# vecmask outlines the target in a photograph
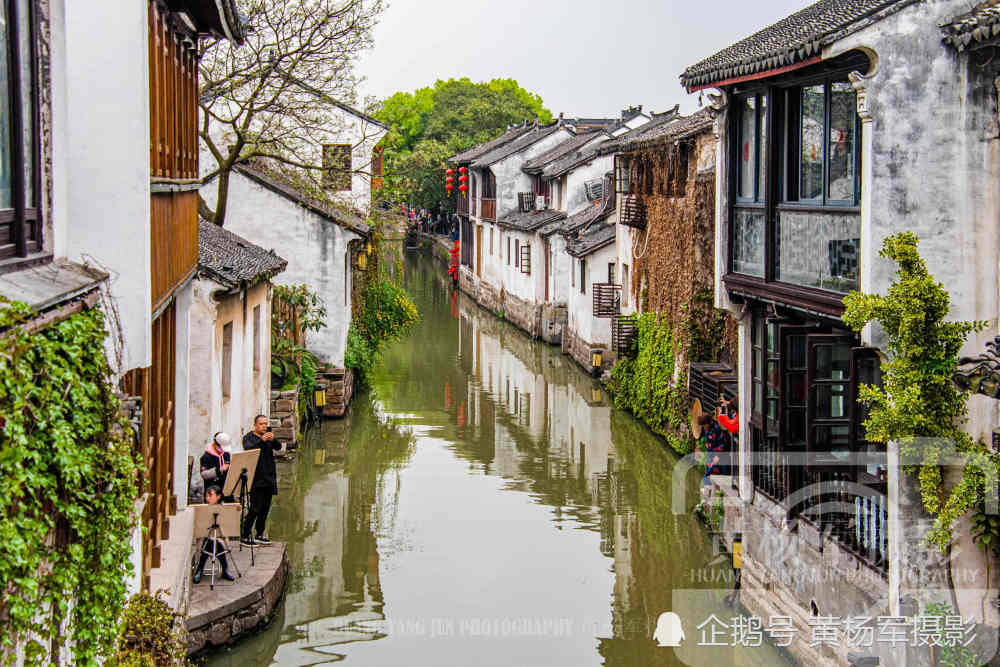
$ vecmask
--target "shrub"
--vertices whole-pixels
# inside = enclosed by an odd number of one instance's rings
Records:
[[[124,610],[117,652],[106,664],[110,667],[170,667],[180,664],[186,664],[186,645],[182,634],[177,626],[177,617],[162,598],[162,592],[158,592],[155,596],[145,593],[139,593],[130,598]]]

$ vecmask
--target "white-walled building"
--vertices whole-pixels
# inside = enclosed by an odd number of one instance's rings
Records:
[[[190,353],[190,433],[188,454],[197,460],[215,432],[224,431],[232,437],[235,452],[241,450],[242,435],[249,430],[256,414],[269,414],[271,343],[271,279],[286,268],[286,260],[213,223],[200,221],[198,277],[194,282],[191,315],[192,343]],[[200,476],[193,475],[193,484],[200,481]]]
[[[322,101],[327,118],[323,125],[311,128],[307,138],[296,143],[288,139],[297,156],[309,164],[324,167],[321,183],[329,199],[362,215],[370,213],[373,190],[381,189],[383,174],[383,151],[379,143],[389,130],[389,126],[350,105],[331,99],[305,82],[293,80],[290,85],[298,85],[309,94],[314,94]],[[237,136],[226,125],[213,120],[208,130],[216,147],[224,147],[233,144]],[[217,163],[203,143],[202,150],[202,176],[208,176],[218,167]],[[224,110],[223,114],[238,114],[228,108],[231,102],[220,98],[212,102]],[[214,188],[218,188],[218,181],[214,181]]]
[[[727,533],[775,516],[794,517],[797,525],[770,542],[757,531],[744,532],[741,594],[748,609],[792,614],[797,629],[807,631],[811,615],[917,616],[932,603],[943,603],[977,624],[975,634],[994,633],[987,661],[996,653],[997,589],[995,558],[972,543],[966,518],[955,523],[952,540],[943,554],[925,540],[933,518],[923,509],[916,475],[910,475],[902,446],[870,442],[856,398],[860,385],[880,385],[882,363],[891,356],[881,326],[868,326],[858,334],[844,323],[844,296],[852,291],[886,296],[897,274],[897,264],[879,253],[888,237],[907,231],[918,238],[921,259],[951,297],[948,319],[987,321],[987,330],[971,335],[960,354],[977,356],[997,333],[999,233],[997,86],[1000,65],[992,56],[999,44],[996,3],[842,1],[817,3],[688,67],[680,78],[689,91],[716,88],[717,186],[715,225],[715,302],[739,320],[738,366],[740,407],[738,512],[725,520]],[[847,642],[823,656],[807,641],[796,641],[788,649],[801,661],[848,665],[848,651],[876,654],[883,665],[919,664],[927,651]],[[964,430],[974,439],[989,443],[997,423],[997,400],[973,394]],[[792,452],[805,452],[808,466],[799,477],[773,479],[768,460],[781,460]],[[832,479],[849,491],[847,511],[819,503],[821,482]],[[809,583],[803,574],[820,570],[828,575]],[[823,383],[832,377],[838,390],[828,392]],[[836,360],[818,367],[815,359]]]
[[[136,430],[136,448],[146,486],[134,509],[139,520],[131,536],[133,576],[125,583],[129,592],[150,587],[154,572],[176,565],[185,572],[187,560],[171,564],[162,544],[187,502],[187,441],[188,351],[191,338],[188,319],[197,254],[197,129],[182,104],[158,106],[150,101],[165,99],[167,81],[172,94],[196,100],[198,82],[196,45],[202,36],[242,41],[243,33],[234,1],[154,0],[140,2],[36,0],[7,3],[0,34],[5,44],[0,69],[20,74],[7,85],[0,120],[4,163],[0,170],[0,208],[0,296],[26,302],[46,327],[89,307],[103,309],[109,332],[105,342],[114,382],[130,397],[125,403]]]
[[[327,328],[308,333],[307,346],[322,361],[335,367],[343,367],[348,328],[351,320],[351,308],[353,263],[369,234],[369,226],[355,215],[314,200],[290,186],[274,174],[257,167],[238,165],[231,175],[225,228],[288,259],[287,269],[274,282],[287,285],[304,284],[321,297],[327,310]],[[203,186],[202,192],[209,206],[214,206],[216,193],[213,180]]]
[[[616,232],[616,217],[613,205],[604,205],[592,222],[567,243],[566,253],[569,257],[571,281],[568,298],[568,321],[563,335],[562,348],[586,369],[597,371],[612,368],[616,357],[611,345],[611,318],[595,314],[595,284],[615,283],[617,251],[615,244]],[[600,349],[601,360],[598,366],[593,365],[593,352]]]

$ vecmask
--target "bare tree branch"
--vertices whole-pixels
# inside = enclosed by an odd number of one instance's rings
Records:
[[[362,117],[359,141],[356,119],[350,128],[343,109],[351,110],[358,81],[354,67],[359,54],[372,45],[372,31],[384,7],[383,0],[246,0],[242,7],[251,25],[245,45],[239,47],[225,40],[206,39],[199,45],[201,90],[199,100],[203,120],[200,132],[207,164],[203,167],[203,183],[214,177],[218,190],[215,211],[200,205],[201,215],[210,214],[216,224],[224,225],[230,172],[240,161],[259,160],[300,172],[294,178],[312,181],[316,190],[322,189],[322,145],[328,143],[347,143],[342,138],[350,135],[354,150],[371,149],[382,130]],[[361,169],[351,168],[356,174],[370,169],[370,161]]]

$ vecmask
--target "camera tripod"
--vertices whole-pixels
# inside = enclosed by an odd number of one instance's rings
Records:
[[[238,490],[238,497],[241,509],[240,510],[240,552],[243,548],[243,536],[249,533],[245,524],[250,500],[250,492],[248,485],[247,469],[243,468],[240,474]],[[255,549],[254,544],[251,540],[249,548],[251,557],[251,567],[255,566]]]

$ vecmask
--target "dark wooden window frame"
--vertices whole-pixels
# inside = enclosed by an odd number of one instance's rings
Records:
[[[353,145],[341,143],[339,144],[324,144],[322,148],[324,184],[340,192],[352,191],[353,171]],[[334,163],[335,158],[339,160],[340,164]]]
[[[747,296],[774,300],[838,317],[844,313],[843,294],[776,280],[777,254],[777,215],[780,211],[860,213],[861,181],[861,120],[855,115],[854,168],[854,202],[827,201],[829,137],[824,135],[823,200],[785,201],[785,193],[789,192],[788,181],[793,165],[798,180],[798,146],[790,145],[799,129],[799,117],[793,125],[788,122],[785,105],[776,103],[780,94],[806,86],[824,83],[827,93],[825,101],[824,132],[830,125],[830,83],[846,81],[851,71],[867,72],[868,66],[857,53],[849,53],[839,59],[781,77],[729,89],[735,101],[729,108],[736,109],[740,100],[753,96],[766,101],[764,117],[756,124],[758,136],[763,128],[765,136],[765,146],[758,146],[757,159],[765,159],[764,193],[753,200],[739,197],[739,153],[741,132],[739,114],[728,114],[728,161],[727,190],[729,201],[727,216],[728,238],[725,283],[728,290]],[[733,251],[736,212],[740,210],[756,210],[764,213],[764,278],[734,272]],[[785,159],[792,151],[796,157],[795,161]]]
[[[43,249],[42,233],[40,147],[41,141],[38,96],[38,11],[34,0],[25,0],[22,8],[17,0],[0,0],[6,3],[8,23],[7,30],[8,49],[7,56],[9,95],[7,101],[10,124],[10,159],[12,200],[13,208],[0,210],[0,230],[5,226],[9,229],[10,241],[8,248],[0,241],[0,261],[16,258],[24,258]],[[28,37],[32,98],[29,102],[30,117],[25,118],[21,71],[21,36],[18,31],[21,23],[18,12],[25,7],[31,12],[27,22],[31,33]],[[33,163],[31,201],[26,200],[25,164],[27,157]],[[30,134],[30,156],[25,155],[25,134]],[[16,263],[11,263],[10,268],[15,268]]]

